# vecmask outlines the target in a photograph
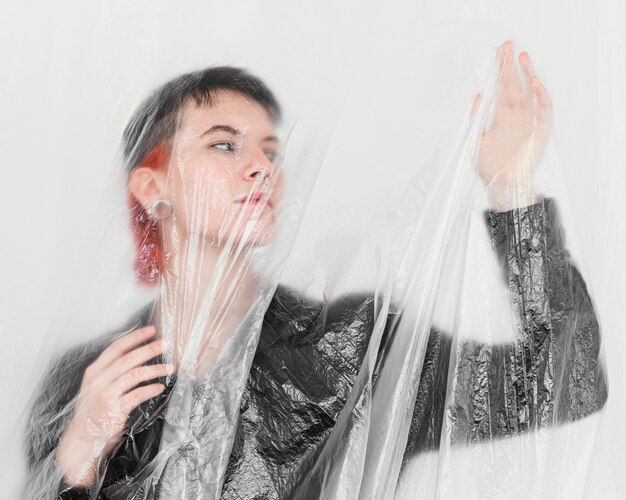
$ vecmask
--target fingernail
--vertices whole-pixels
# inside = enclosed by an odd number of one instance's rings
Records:
[[[167,364],[166,367],[166,371],[167,375],[172,375],[174,371],[174,365],[172,364]]]

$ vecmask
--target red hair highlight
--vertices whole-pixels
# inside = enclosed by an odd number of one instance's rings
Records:
[[[161,232],[157,221],[150,218],[145,209],[129,190],[128,195],[128,206],[130,210],[130,220],[129,227],[135,243],[135,255],[134,270],[136,278],[140,283],[148,285],[156,285],[165,267],[165,256],[162,245]],[[165,143],[161,143],[150,151],[140,166],[157,169],[165,166],[169,158],[169,149]]]

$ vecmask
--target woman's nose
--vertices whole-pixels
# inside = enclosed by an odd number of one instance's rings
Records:
[[[244,176],[248,181],[257,177],[269,178],[273,167],[272,162],[263,151],[252,156],[244,172]]]

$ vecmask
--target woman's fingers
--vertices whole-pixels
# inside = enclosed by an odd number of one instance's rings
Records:
[[[122,375],[114,382],[116,394],[121,395],[126,393],[140,384],[160,377],[164,377],[173,374],[173,365],[167,364],[155,364],[153,365],[143,365],[131,369]]]
[[[162,354],[164,350],[164,343],[163,339],[159,339],[148,344],[137,348],[127,353],[110,365],[106,370],[106,374],[105,379],[109,381],[113,381],[128,371]]]
[[[498,126],[509,118],[510,109],[516,105],[520,95],[519,84],[517,74],[514,63],[514,53],[512,41],[505,41],[499,48],[498,53],[499,69],[496,94],[496,104],[491,125],[492,129]]]
[[[539,120],[547,124],[550,122],[552,114],[552,102],[545,88],[536,76],[534,76],[531,83],[537,102],[537,116]]]
[[[533,67],[531,58],[527,52],[522,52],[519,57],[520,64],[527,79],[528,87],[536,99],[539,117],[541,118],[544,113],[550,114],[552,103],[546,90],[536,75]]]
[[[515,67],[514,50],[513,44],[509,39],[501,45],[500,52],[500,58],[499,93],[499,99],[502,104],[509,105],[514,103],[521,98],[521,88],[518,75]]]
[[[120,407],[123,412],[128,415],[138,406],[142,403],[150,399],[159,395],[164,390],[165,386],[160,383],[151,384],[139,387],[125,394],[120,400]]]
[[[522,52],[519,56],[519,62],[524,74],[526,77],[529,85],[534,75],[534,71],[532,66],[532,62],[530,56],[527,52]]]
[[[533,83],[533,79],[536,78],[534,70],[530,56],[527,52],[522,52],[519,56],[519,61],[525,80],[525,86],[527,95],[531,96],[535,94],[535,89]]]
[[[538,78],[534,76],[531,81],[531,85],[533,86],[533,89],[537,98],[538,106],[546,108],[551,108],[552,104],[551,100],[545,88]]]
[[[155,335],[156,329],[152,324],[144,327],[137,329],[132,332],[122,336],[111,343],[89,367],[92,371],[97,372],[103,370],[128,352]]]
[[[121,438],[128,415],[140,404],[162,393],[165,387],[162,383],[154,383],[145,386],[140,384],[171,374],[173,370],[171,365],[160,364],[139,366],[163,352],[163,343],[160,339],[145,345],[141,345],[155,335],[155,328],[150,325],[127,334],[114,341],[86,370],[78,397],[75,411],[70,423],[60,440],[55,456],[69,477],[92,476],[96,474],[94,469],[85,470],[86,461],[96,456],[107,456]]]

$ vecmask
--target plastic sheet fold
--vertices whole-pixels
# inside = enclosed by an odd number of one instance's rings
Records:
[[[289,152],[299,131],[297,125],[285,133],[280,130],[281,108],[276,97],[260,79],[237,67],[217,66],[179,76],[159,87],[137,109],[125,131],[117,170],[128,205],[113,211],[118,224],[126,224],[131,235],[135,279],[127,298],[137,306],[121,328],[84,335],[72,349],[54,353],[29,405],[24,434],[28,474],[22,498],[164,499],[320,499],[458,498],[456,475],[467,473],[461,483],[467,498],[540,498],[558,481],[568,481],[567,464],[553,459],[565,439],[587,447],[593,435],[561,436],[560,430],[601,411],[608,397],[599,323],[587,284],[570,252],[554,176],[559,162],[553,148],[550,98],[527,53],[507,41],[493,53],[491,70],[470,107],[455,146],[430,182],[413,182],[355,247],[353,254],[337,264],[342,273],[328,277],[321,297],[295,287],[280,282],[324,153],[296,156]],[[353,287],[349,276],[360,273],[360,251],[375,284],[369,291]],[[330,234],[324,251],[343,255],[344,243]]]

